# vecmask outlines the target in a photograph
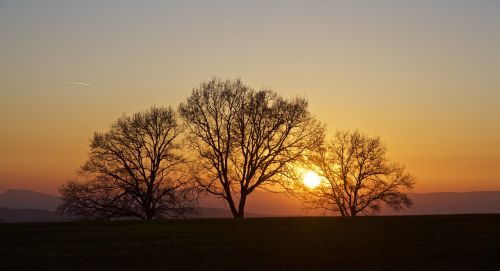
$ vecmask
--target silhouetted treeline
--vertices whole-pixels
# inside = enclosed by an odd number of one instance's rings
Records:
[[[113,123],[106,133],[96,133],[91,141],[88,161],[80,168],[77,179],[68,181],[61,189],[63,201],[58,212],[93,219],[107,219],[125,217],[148,219],[185,216],[196,206],[198,197],[208,193],[224,200],[235,218],[245,217],[245,206],[253,191],[260,189],[284,192],[303,198],[310,207],[336,211],[343,215],[355,216],[358,212],[377,211],[380,203],[384,202],[397,209],[412,205],[403,190],[414,185],[414,178],[403,172],[403,167],[389,162],[385,156],[385,151],[378,138],[370,138],[358,133],[340,132],[329,142],[325,144],[326,128],[309,112],[307,99],[302,98],[286,99],[270,89],[255,90],[238,80],[222,80],[214,78],[195,87],[190,96],[178,106],[178,113],[170,108],[157,107],[129,116],[123,116]],[[301,173],[304,168],[314,170],[323,178],[318,188],[308,188],[302,185]]]

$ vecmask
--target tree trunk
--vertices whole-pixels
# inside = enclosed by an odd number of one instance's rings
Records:
[[[237,210],[233,200],[231,199],[233,198],[226,198],[226,202],[227,201],[231,212],[234,218],[238,217],[239,213],[238,215],[238,210]]]
[[[242,193],[239,204],[238,209],[237,216],[234,216],[234,218],[244,218],[244,216],[245,210],[244,210],[246,202],[246,194]]]
[[[155,214],[155,212],[148,208],[148,210],[146,210],[146,220],[152,220],[154,218]]]
[[[236,213],[233,213],[233,218],[244,218],[244,214],[239,212],[238,210]]]
[[[357,210],[353,209],[351,209],[351,215],[352,217],[356,217],[357,215]]]

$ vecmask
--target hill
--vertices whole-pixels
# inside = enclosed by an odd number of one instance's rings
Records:
[[[0,207],[15,209],[34,209],[54,211],[60,203],[61,199],[57,196],[26,190],[10,189],[0,194]]]
[[[383,208],[380,215],[420,215],[445,214],[500,213],[500,191],[485,191],[481,192],[474,192],[456,193],[452,192],[432,193],[413,193],[409,195],[414,202],[414,206],[407,210],[396,212],[388,208]],[[57,221],[54,211],[61,202],[60,197],[27,190],[16,190],[12,189],[0,194],[0,207],[8,210],[0,211],[0,221],[7,222],[30,222]],[[300,202],[296,199],[286,197],[280,194],[265,192],[258,192],[254,196],[247,206],[246,217],[297,216],[321,215],[319,211],[308,211],[303,209]],[[219,199],[204,198],[200,203],[201,207],[190,217],[195,218],[227,218],[232,217],[230,212]],[[65,222],[68,218],[61,218]]]
[[[40,222],[48,222],[67,221],[72,219],[69,217],[64,217],[59,215],[54,212],[61,201],[59,197],[52,195],[40,193],[28,190],[20,190],[10,189],[5,192],[0,194],[0,223]],[[198,207],[190,218],[228,218],[232,217],[231,212],[224,208]],[[246,214],[249,217],[261,217],[265,215],[250,212]]]
[[[497,270],[500,265],[500,215],[452,215],[448,216],[390,216],[345,218],[339,217],[268,218],[238,219],[193,219],[158,221],[128,221],[19,224],[0,224],[0,265],[3,270],[93,270],[244,270]]]
[[[57,214],[53,211],[42,210],[32,209],[12,209],[0,207],[0,223],[14,223],[37,222],[54,222],[67,221],[72,220],[68,217],[64,217]]]
[[[195,211],[191,218],[231,218],[233,217],[231,213],[228,209],[222,208],[199,207],[198,207]],[[267,215],[249,212],[250,213],[246,213],[246,217],[266,217]]]
[[[453,192],[423,193],[413,193],[408,196],[413,200],[414,204],[412,208],[398,212],[385,208],[381,214],[386,215],[420,215],[443,214],[463,214],[486,213],[500,213],[500,191],[483,191],[479,192],[465,192],[461,193]]]

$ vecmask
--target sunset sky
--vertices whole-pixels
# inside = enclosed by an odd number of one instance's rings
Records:
[[[500,190],[500,1],[248,1],[0,1],[0,192],[12,187],[54,193],[63,182],[74,175],[76,170],[86,159],[89,140],[95,131],[105,131],[109,124],[125,113],[132,113],[154,105],[175,107],[189,95],[193,87],[213,76],[224,78],[240,78],[254,88],[271,88],[287,97],[306,97],[314,114],[327,125],[331,135],[336,129],[358,129],[371,135],[380,135],[388,148],[390,158],[402,163],[419,181],[413,192]]]

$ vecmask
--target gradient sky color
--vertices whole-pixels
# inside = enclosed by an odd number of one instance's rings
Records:
[[[89,141],[94,131],[102,131],[123,113],[130,113],[156,105],[175,106],[189,95],[192,88],[212,76],[227,78],[239,77],[254,88],[269,87],[288,97],[303,96],[308,98],[312,112],[327,124],[330,132],[340,129],[358,129],[373,135],[380,135],[388,147],[390,157],[404,164],[419,180],[414,192],[500,190],[500,1],[258,1],[0,1],[0,191],[10,188],[23,188],[52,193],[85,161]]]

